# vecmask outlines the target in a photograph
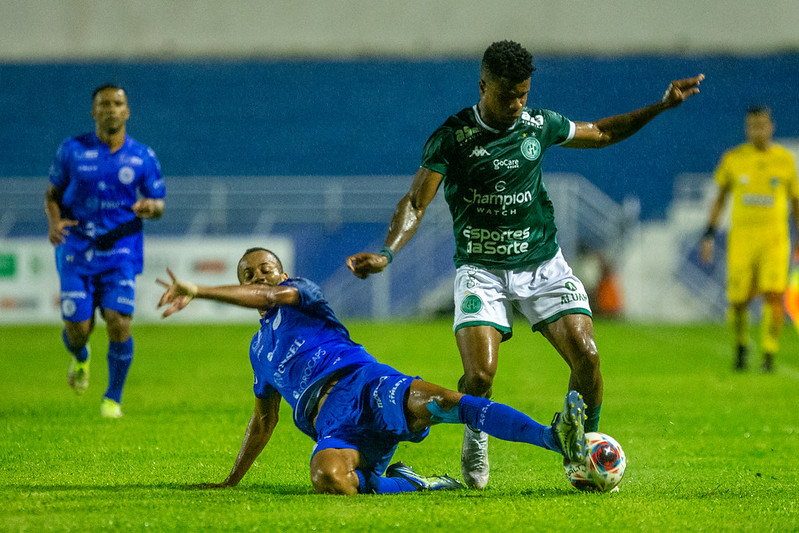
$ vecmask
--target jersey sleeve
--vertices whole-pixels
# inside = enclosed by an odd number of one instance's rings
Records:
[[[56,187],[63,190],[69,185],[70,176],[68,170],[68,154],[67,143],[65,140],[58,148],[49,169],[49,181]]]
[[[543,140],[548,141],[549,145],[561,145],[571,140],[574,136],[576,128],[575,124],[570,120],[564,116],[556,112],[549,110],[542,110],[541,112],[544,118],[544,122],[546,126],[543,132]]]
[[[423,149],[421,167],[428,169],[446,176],[452,157],[454,146],[454,142],[452,132],[450,128],[446,126],[442,126],[435,131],[428,139]]]
[[[160,164],[153,150],[146,147],[146,156],[144,159],[144,176],[140,188],[140,192],[144,197],[154,199],[163,199],[165,196],[165,190],[164,181],[161,174]]]
[[[299,293],[300,299],[299,307],[310,307],[318,303],[325,301],[321,288],[317,285],[309,280],[302,278],[292,278],[282,283],[291,286],[297,289]]]

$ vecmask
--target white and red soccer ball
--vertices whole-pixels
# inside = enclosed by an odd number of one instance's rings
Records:
[[[573,462],[564,464],[566,475],[570,483],[576,488],[583,491],[604,492],[609,492],[618,486],[622,479],[626,468],[626,456],[620,444],[607,434],[596,432],[586,433],[588,444],[588,458],[582,463]]]

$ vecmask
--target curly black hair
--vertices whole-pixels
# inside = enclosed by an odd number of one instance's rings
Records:
[[[484,53],[481,66],[481,76],[489,78],[503,78],[515,83],[519,83],[529,79],[535,69],[532,63],[532,55],[526,49],[516,42],[503,40],[491,44]]]

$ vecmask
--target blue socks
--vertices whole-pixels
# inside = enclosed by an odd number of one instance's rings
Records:
[[[529,443],[550,450],[561,452],[560,448],[554,443],[551,427],[542,425],[523,413],[506,405],[494,402],[488,399],[466,395],[461,398],[458,407],[458,415],[460,423],[467,424],[474,429],[484,431],[490,435],[503,440]]]
[[[108,388],[104,396],[121,404],[121,395],[132,360],[134,347],[133,338],[131,337],[123,342],[109,342],[109,347],[107,357],[108,362],[109,382]]]
[[[402,478],[391,478],[380,476],[370,472],[366,474],[360,470],[356,470],[359,480],[358,492],[362,494],[383,494],[407,492],[413,492],[417,490],[409,480]]]
[[[86,345],[77,348],[70,345],[67,338],[66,331],[62,329],[62,339],[63,343],[69,352],[75,357],[78,362],[85,362],[88,358],[88,351]]]

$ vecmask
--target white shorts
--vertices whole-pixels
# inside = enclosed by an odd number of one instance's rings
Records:
[[[514,308],[524,315],[534,331],[540,330],[546,325],[568,314],[591,314],[588,298],[582,282],[575,276],[559,249],[555,257],[529,270],[489,270],[471,265],[464,265],[457,268],[454,286],[455,314],[453,331],[467,326],[488,325],[494,327],[503,333],[503,340],[507,340],[512,334]]]

